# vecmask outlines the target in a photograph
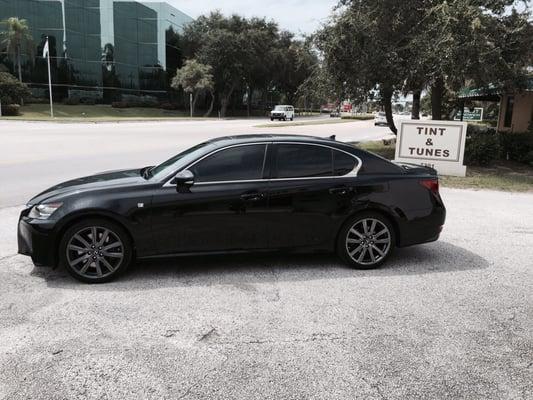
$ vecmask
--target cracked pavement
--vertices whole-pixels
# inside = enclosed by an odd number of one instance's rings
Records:
[[[429,398],[500,399],[530,399],[533,388],[533,195],[445,189],[441,191],[448,210],[448,219],[440,242],[398,250],[382,269],[361,272],[347,268],[332,255],[252,255],[185,258],[137,264],[116,283],[89,286],[75,281],[64,271],[33,267],[29,258],[16,255],[16,224],[19,207],[0,208],[0,399],[357,399],[425,399]]]

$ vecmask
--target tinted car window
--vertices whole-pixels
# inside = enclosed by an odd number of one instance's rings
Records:
[[[263,168],[265,156],[266,145],[251,145],[235,147],[220,151],[210,156],[199,162],[189,169],[194,173],[196,182],[214,182],[240,180],[250,180],[261,179],[263,176]]]
[[[368,174],[401,173],[403,169],[389,161],[382,158],[381,157],[369,152],[365,152],[362,157],[362,167],[359,173],[362,174]]]
[[[337,151],[333,151],[334,163],[334,176],[342,176],[347,174],[352,171],[355,167],[357,160],[352,156],[343,152]]]
[[[331,148],[311,145],[287,144],[281,144],[277,146],[276,169],[276,178],[283,178],[314,177],[329,176],[333,176],[333,158]]]

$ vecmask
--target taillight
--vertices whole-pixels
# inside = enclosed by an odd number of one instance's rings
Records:
[[[439,186],[438,179],[425,179],[427,180],[423,180],[419,181],[420,184],[430,190],[433,194],[438,195],[439,191]]]

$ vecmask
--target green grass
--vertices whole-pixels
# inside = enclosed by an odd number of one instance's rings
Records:
[[[512,162],[500,161],[489,167],[467,166],[467,177],[439,176],[440,183],[443,187],[473,189],[485,189],[515,192],[533,192],[533,168],[526,165]],[[389,159],[393,159],[395,155],[395,145],[385,145],[381,142],[367,142],[355,144],[356,146],[380,155],[385,158]]]
[[[165,110],[154,108],[113,108],[109,105],[96,105],[92,106],[86,105],[66,105],[58,104],[54,106],[54,121],[77,122],[75,121],[88,122],[97,121],[138,120],[150,119],[157,120],[166,119],[187,118],[188,114],[183,111]],[[2,117],[3,119],[20,120],[47,121],[51,121],[49,106],[48,104],[32,104],[21,107],[22,116],[12,117]]]
[[[262,124],[254,126],[256,128],[274,128],[292,126],[299,126],[322,125],[326,125],[344,123],[354,122],[353,120],[337,119],[326,119],[296,122],[282,122],[272,121],[267,124]]]
[[[341,119],[352,120],[369,120],[374,119],[374,115],[372,114],[361,114],[357,115],[342,116]]]

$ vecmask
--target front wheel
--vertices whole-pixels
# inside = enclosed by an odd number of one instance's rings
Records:
[[[337,247],[337,253],[345,262],[357,269],[369,269],[376,268],[383,264],[391,254],[394,249],[395,243],[394,229],[388,219],[378,213],[370,212],[366,212],[357,215],[349,220],[342,228],[338,238]]]
[[[63,236],[59,248],[60,263],[75,279],[88,283],[101,283],[111,281],[127,269],[132,259],[132,245],[128,235],[120,226],[104,219],[88,219],[75,224],[68,229]]]

